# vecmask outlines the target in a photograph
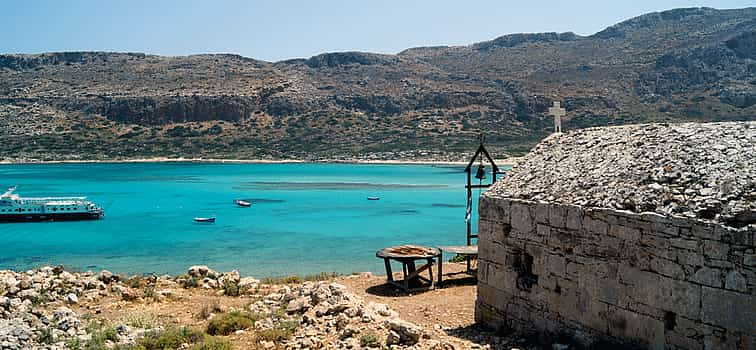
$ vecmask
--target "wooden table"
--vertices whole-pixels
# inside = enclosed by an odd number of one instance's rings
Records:
[[[467,261],[467,269],[465,272],[469,274],[473,274],[474,273],[470,265],[470,259],[477,259],[478,255],[478,245],[472,245],[470,246],[439,246],[438,280],[437,285],[440,285],[442,282],[443,270],[442,272],[443,258],[443,252],[454,254],[461,255],[465,257]]]
[[[438,248],[410,245],[403,245],[385,248],[376,252],[376,257],[383,259],[385,265],[387,276],[387,282],[402,289],[406,292],[410,292],[418,290],[432,289],[434,285],[432,266],[436,258],[440,257],[441,252]],[[391,259],[401,263],[403,267],[403,279],[400,281],[394,281],[391,265]],[[429,278],[420,275],[424,270],[428,270]],[[426,262],[418,268],[415,262],[419,260]],[[412,287],[411,284],[419,284],[419,287]]]

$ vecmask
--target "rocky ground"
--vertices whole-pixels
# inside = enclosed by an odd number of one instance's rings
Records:
[[[648,211],[714,221],[737,227],[756,225],[756,122],[652,124],[578,130],[553,135],[538,145],[489,191],[497,196],[644,212]]]
[[[308,281],[297,278],[258,280],[251,277],[241,277],[237,271],[218,273],[204,266],[193,266],[182,276],[155,276],[127,278],[104,271],[98,272],[72,273],[60,267],[45,267],[27,272],[0,271],[0,349],[302,349],[365,349],[369,348],[412,349],[471,349],[529,347],[524,339],[490,333],[474,324],[475,285],[468,279],[456,279],[443,288],[419,294],[407,295],[385,285],[385,278],[368,273],[339,277],[319,276]],[[462,267],[450,264],[448,271],[459,271]]]

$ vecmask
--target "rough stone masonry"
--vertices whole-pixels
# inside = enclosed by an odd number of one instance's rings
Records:
[[[552,136],[537,146],[480,199],[479,279],[476,317],[479,322],[524,333],[536,333],[542,337],[569,339],[584,347],[622,346],[655,349],[756,349],[756,254],[754,242],[756,231],[756,122],[658,124],[586,129]]]

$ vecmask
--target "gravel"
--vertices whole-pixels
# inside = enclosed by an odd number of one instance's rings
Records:
[[[648,124],[584,129],[550,136],[539,144],[487,192],[487,196],[580,205],[587,207],[608,208],[641,212],[655,212],[666,215],[689,217],[736,227],[756,225],[756,122],[724,122],[715,123]]]

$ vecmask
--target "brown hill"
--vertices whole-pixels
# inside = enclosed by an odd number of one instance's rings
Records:
[[[618,24],[586,38],[572,33],[513,34],[469,46],[412,48],[395,55],[354,52],[327,53],[309,58],[270,63],[234,55],[201,55],[181,57],[165,57],[133,53],[74,52],[27,55],[0,55],[0,132],[0,158],[101,159],[164,156],[233,158],[337,158],[345,155],[366,158],[406,158],[424,156],[453,156],[458,152],[471,150],[481,129],[497,153],[522,153],[551,131],[551,118],[545,114],[553,99],[561,99],[569,112],[564,129],[655,121],[756,120],[756,8],[733,10],[690,8],[647,14]]]

